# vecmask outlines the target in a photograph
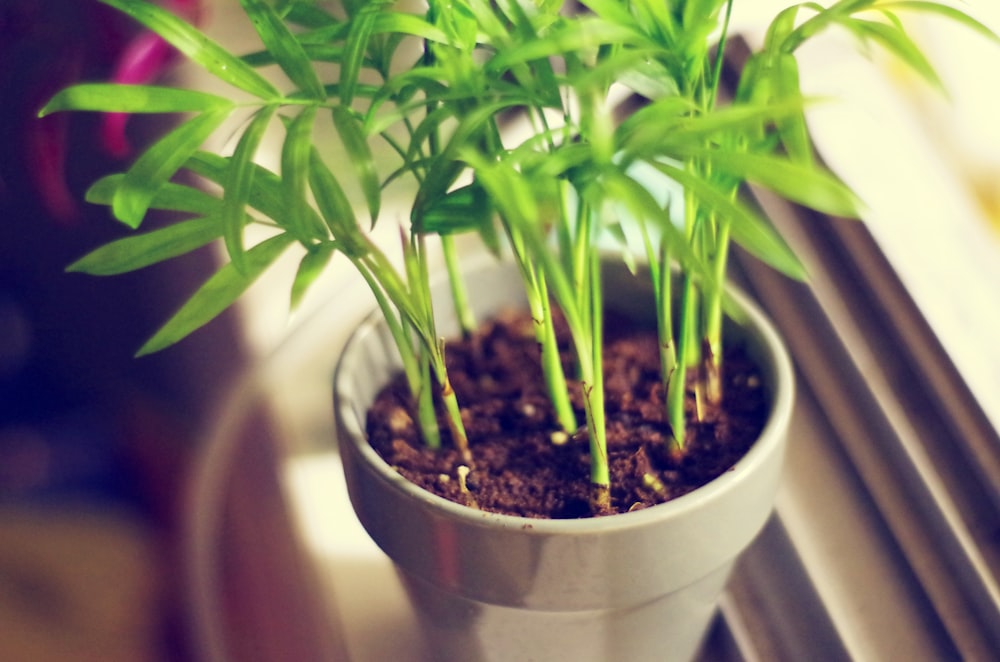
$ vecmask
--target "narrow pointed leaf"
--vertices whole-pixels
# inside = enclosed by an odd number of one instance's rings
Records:
[[[211,74],[225,82],[260,98],[270,99],[280,96],[276,88],[255,70],[190,24],[168,11],[152,3],[141,0],[100,0],[132,17],[157,34],[187,57],[198,64]]]
[[[926,13],[932,13],[940,15],[954,21],[995,42],[1000,42],[1000,36],[995,32],[985,25],[962,11],[953,7],[935,2],[931,2],[924,0],[897,0],[895,1],[883,1],[877,6],[881,10],[891,11],[898,10],[907,10]]]
[[[299,306],[310,286],[314,283],[318,276],[322,274],[335,252],[333,243],[325,243],[306,253],[300,262],[292,286],[290,300],[290,310],[294,312]]]
[[[149,232],[130,236],[108,243],[89,253],[67,267],[67,271],[103,276],[130,272],[185,254],[206,245],[221,236],[221,223],[217,217],[202,217],[176,223],[166,227]]]
[[[201,215],[210,215],[218,213],[221,203],[220,199],[200,189],[171,182],[168,182],[161,186],[149,204],[149,208]],[[125,176],[119,173],[105,176],[92,184],[85,194],[86,201],[92,204],[110,206]]]
[[[320,100],[325,99],[325,91],[307,54],[298,40],[274,9],[268,4],[259,0],[240,0],[242,5],[264,44],[282,70],[295,85],[309,98]]]
[[[360,73],[369,42],[374,30],[377,14],[380,10],[381,3],[372,3],[362,7],[352,19],[350,31],[343,54],[340,76],[340,98],[342,104],[349,107],[353,100]]]
[[[804,114],[796,110],[776,119],[783,145],[793,160],[806,164],[811,164],[813,160],[813,151]],[[774,75],[773,90],[779,101],[791,101],[796,104],[801,104],[801,90],[798,63],[794,56],[780,52],[775,58],[773,71]]]
[[[181,340],[206,324],[232,305],[249,287],[280,255],[294,240],[289,234],[281,234],[266,240],[248,250],[243,271],[237,270],[232,263],[225,264],[198,289],[195,293],[167,323],[148,341],[138,351],[137,356],[147,355],[161,350]]]
[[[493,209],[490,198],[478,183],[456,189],[433,201],[420,217],[414,228],[416,232],[440,234],[450,234],[471,231],[482,231],[483,226],[492,225]]]
[[[448,43],[448,36],[440,29],[417,15],[403,12],[379,12],[372,22],[372,34],[390,33],[411,35],[429,41],[441,43]]]
[[[266,106],[257,112],[241,136],[230,161],[224,186],[223,200],[221,212],[224,238],[228,254],[237,269],[243,269],[243,230],[245,226],[246,209],[253,187],[255,170],[253,160],[265,132],[276,110],[275,106]]]
[[[827,8],[823,9],[819,6],[811,3],[807,6],[818,10],[817,14],[805,21],[794,30],[788,34],[781,44],[782,51],[786,53],[792,53],[808,40],[832,25],[849,20],[850,14],[868,9],[878,1],[876,0],[842,0]]]
[[[944,85],[933,66],[921,50],[903,30],[889,24],[873,21],[853,20],[847,26],[863,38],[870,39],[878,43],[901,60],[930,84],[939,90],[944,90]]]
[[[631,216],[639,222],[647,225],[651,222],[655,228],[661,244],[669,247],[670,254],[682,264],[705,279],[711,278],[710,271],[699,259],[689,244],[682,230],[676,227],[670,216],[669,208],[661,207],[648,188],[634,179],[612,170],[605,179],[603,186],[610,199],[621,202]],[[598,204],[598,200],[591,203]]]
[[[366,251],[367,247],[359,229],[353,207],[336,178],[319,156],[318,151],[314,149],[311,156],[309,183],[321,215],[329,228],[335,241],[339,242],[340,249],[352,257],[360,258]]]
[[[98,84],[79,84],[60,91],[40,111],[39,116],[65,110],[104,112],[149,113],[199,112],[217,108],[229,108],[233,105],[231,101],[222,97],[200,91],[144,85]]]
[[[253,185],[250,190],[247,205],[286,230],[292,231],[293,224],[285,204],[281,178],[270,170],[255,163],[251,166],[254,170]],[[220,186],[225,182],[230,163],[230,159],[206,152],[197,152],[185,164],[186,169]],[[317,213],[310,205],[303,210],[306,216],[305,226],[310,227],[322,227],[323,223]]]
[[[326,230],[321,226],[315,227],[306,196],[309,173],[309,163],[312,146],[312,135],[316,113],[316,106],[310,106],[305,108],[293,119],[288,123],[286,136],[281,153],[281,170],[282,196],[284,203],[284,213],[287,217],[286,221],[300,239],[315,238],[323,238]]]
[[[381,202],[381,187],[373,155],[362,125],[350,110],[343,106],[333,106],[332,111],[332,117],[338,133],[350,160],[358,176],[373,224],[377,219],[380,212]]]
[[[735,151],[705,150],[700,154],[712,162],[713,167],[769,189],[790,200],[828,214],[847,217],[857,217],[860,205],[859,200],[849,188],[833,175],[817,168],[791,161],[784,157]]]
[[[806,275],[805,269],[797,257],[769,222],[761,216],[717,189],[705,180],[682,169],[665,163],[655,163],[656,168],[692,192],[700,202],[715,212],[728,218],[731,222],[730,229],[733,240],[754,255],[779,271],[797,280],[804,280]]]
[[[212,109],[189,120],[159,140],[145,151],[126,173],[114,197],[112,207],[115,217],[130,227],[135,228],[140,225],[150,205],[160,189],[228,116],[228,109]]]

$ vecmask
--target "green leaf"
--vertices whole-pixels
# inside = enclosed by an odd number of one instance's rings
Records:
[[[857,217],[860,201],[848,187],[831,174],[813,166],[792,161],[785,157],[736,151],[706,150],[698,154],[711,162],[712,167],[768,188],[787,199],[810,207],[827,214],[848,217]]]
[[[936,2],[931,2],[923,0],[898,0],[894,1],[884,0],[877,6],[881,10],[891,11],[896,10],[906,10],[927,13],[932,13],[940,15],[957,22],[967,28],[995,42],[1000,42],[1000,36],[984,24],[958,9]]]
[[[310,98],[318,100],[325,100],[325,90],[311,62],[302,45],[277,13],[266,3],[259,0],[240,0],[242,5],[268,51],[272,54],[276,62],[293,83]]]
[[[80,111],[142,113],[198,112],[215,109],[232,107],[232,102],[222,97],[198,91],[154,86],[111,84],[78,84],[62,90],[51,99],[39,113],[40,117],[56,112],[70,110]]]
[[[639,44],[645,42],[640,33],[620,25],[593,18],[587,19],[581,18],[566,24],[565,28],[552,33],[545,38],[540,37],[522,40],[521,44],[509,50],[505,50],[489,61],[486,70],[492,77],[517,65],[566,53],[594,50],[603,45],[610,44]]]
[[[321,215],[329,228],[334,238],[340,245],[341,249],[350,256],[360,258],[367,250],[367,245],[358,227],[357,220],[352,205],[334,175],[322,160],[317,150],[313,149],[310,162],[310,178],[309,183]]]
[[[315,217],[309,214],[311,210],[306,197],[308,181],[313,128],[317,110],[315,106],[308,106],[288,123],[286,136],[281,153],[281,168],[282,198],[284,202],[284,215],[289,226],[300,240],[311,238],[324,238],[326,229],[320,224],[318,228],[312,221]]]
[[[106,244],[87,254],[67,267],[67,271],[101,276],[114,275],[130,272],[182,255],[206,245],[219,237],[221,233],[221,224],[217,217],[202,217],[176,223],[166,227],[146,233],[130,236]]]
[[[702,178],[683,169],[666,163],[652,163],[656,168],[686,188],[702,203],[712,210],[730,220],[730,229],[733,240],[764,262],[792,278],[804,281],[806,274],[804,267],[780,235],[766,219],[713,186]]]
[[[158,191],[150,203],[149,208],[201,215],[213,215],[218,213],[221,203],[220,199],[200,189],[167,181]],[[85,195],[86,202],[94,204],[110,206],[124,178],[124,174],[112,174],[101,178],[90,186]]]
[[[813,161],[812,145],[804,115],[796,109],[788,114],[777,118],[776,120],[783,145],[791,157],[798,162],[808,164]],[[773,89],[777,102],[789,102],[795,106],[802,104],[798,63],[794,56],[779,52],[775,57],[772,65]]]
[[[859,20],[855,19],[848,24],[849,28],[863,38],[870,39],[881,44],[888,51],[897,57],[923,78],[933,87],[943,92],[945,86],[933,66],[917,44],[901,29],[895,26],[880,22]]]
[[[280,255],[294,240],[289,234],[281,234],[261,242],[246,252],[244,270],[240,272],[231,262],[224,265],[204,283],[170,320],[148,341],[138,351],[137,356],[144,356],[161,350],[174,344],[209,322],[231,306],[249,287]]]
[[[763,46],[762,53],[772,55],[782,52],[782,45],[795,28],[795,24],[799,10],[805,6],[804,4],[795,4],[786,8],[777,14],[771,21],[768,27]]]
[[[240,138],[230,160],[225,180],[221,213],[226,248],[231,260],[238,270],[243,268],[243,230],[245,226],[246,208],[253,188],[255,170],[253,160],[265,132],[276,110],[275,106],[266,106],[257,112]]]
[[[277,174],[255,163],[251,166],[254,170],[253,185],[250,190],[247,205],[286,230],[293,231],[293,224],[285,204],[282,180]],[[218,155],[205,152],[197,152],[185,164],[185,168],[213,183],[222,186],[226,180],[231,160]],[[303,210],[306,215],[305,226],[310,227],[322,227],[323,223],[316,212],[310,205]]]
[[[307,252],[301,260],[291,289],[290,306],[291,311],[297,310],[307,290],[323,272],[336,251],[333,243],[324,243]]]
[[[417,232],[441,234],[450,234],[471,231],[482,231],[484,225],[491,226],[494,210],[490,198],[480,185],[474,183],[454,190],[445,195],[434,200],[424,211],[414,229]]]
[[[364,57],[374,30],[378,12],[382,11],[383,2],[374,2],[364,6],[352,17],[350,29],[342,59],[340,75],[340,98],[343,105],[349,107],[353,100],[361,69],[364,62]]]
[[[806,6],[816,9],[818,13],[804,22],[788,34],[781,42],[781,50],[786,53],[792,53],[808,40],[832,25],[847,21],[850,14],[868,9],[878,1],[876,0],[841,0],[835,4],[825,9],[814,3],[808,3]]]
[[[381,206],[381,187],[373,155],[361,123],[349,109],[343,106],[334,106],[331,111],[335,126],[349,158],[357,174],[370,212],[372,225],[377,220]]]
[[[130,227],[135,228],[140,225],[151,203],[163,186],[228,116],[228,109],[221,108],[207,111],[187,121],[149,147],[136,161],[126,173],[114,197],[112,208],[115,217]]]
[[[441,43],[448,43],[448,37],[443,31],[417,15],[402,12],[389,11],[378,13],[372,22],[372,34],[404,34],[414,36],[424,40]]]
[[[645,240],[649,238],[648,228],[653,227],[661,245],[669,248],[669,253],[686,269],[696,274],[704,281],[709,282],[714,278],[709,268],[692,249],[683,231],[675,225],[671,218],[669,206],[664,207],[659,204],[647,186],[628,175],[616,169],[610,169],[602,179],[600,187],[588,187],[587,192],[591,205],[596,208],[604,202],[599,196],[605,196],[609,200],[621,205],[631,218],[625,219],[639,224]],[[627,250],[622,248],[624,258]]]
[[[251,67],[209,38],[195,27],[155,4],[142,0],[99,0],[103,3],[122,11],[153,31],[187,57],[221,80],[259,98],[272,99],[281,96],[276,88]]]
[[[281,195],[281,180],[276,174],[258,164],[251,164],[254,171],[254,184],[250,191],[248,205],[268,218],[280,223],[287,215]],[[223,187],[228,178],[231,159],[213,153],[198,151],[184,164],[184,168],[218,186]]]

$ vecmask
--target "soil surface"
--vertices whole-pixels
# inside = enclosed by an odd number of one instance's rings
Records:
[[[530,317],[520,312],[507,312],[484,325],[473,339],[450,341],[446,350],[449,373],[461,407],[473,458],[467,477],[459,454],[444,431],[444,448],[431,452],[419,440],[407,389],[402,376],[386,387],[368,414],[369,442],[389,464],[415,484],[454,501],[490,511],[533,518],[578,518],[591,516],[588,438],[585,430],[553,439],[558,427],[547,399]],[[621,319],[606,323],[604,360],[609,457],[612,480],[612,512],[622,512],[654,505],[687,493],[728,470],[757,439],[767,417],[768,403],[758,370],[739,348],[727,354],[723,363],[724,395],[721,406],[704,414],[701,422],[688,424],[685,453],[679,458],[666,451],[672,433],[665,419],[656,335],[647,329],[634,329]],[[580,424],[585,421],[579,384],[570,384],[571,394]],[[694,397],[689,388],[687,407],[690,421],[694,410]],[[563,349],[569,349],[565,331],[561,330]]]

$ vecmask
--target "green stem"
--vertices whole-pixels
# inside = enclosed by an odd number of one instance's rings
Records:
[[[459,322],[461,333],[464,338],[469,338],[476,329],[477,325],[476,319],[469,304],[468,295],[462,275],[454,239],[451,235],[441,234],[440,239],[448,276],[454,308]]]
[[[446,420],[455,446],[459,451],[464,461],[471,462],[471,455],[468,444],[468,439],[457,398],[451,385],[447,370],[445,359],[444,340],[438,338],[433,311],[431,294],[429,288],[429,269],[427,256],[426,239],[423,235],[414,235],[413,240],[413,257],[407,261],[408,275],[412,283],[411,288],[420,288],[421,292],[418,298],[422,303],[421,309],[426,327],[432,337],[427,344],[427,353],[431,368],[437,381],[441,400],[445,408]]]
[[[718,404],[722,399],[721,366],[723,360],[722,345],[722,304],[729,249],[730,224],[726,219],[719,219],[717,228],[716,249],[713,259],[714,282],[706,295],[704,303],[705,315],[705,344],[702,361],[705,374],[705,394],[709,403]]]
[[[660,248],[657,273],[653,275],[656,279],[654,287],[657,297],[658,306],[657,311],[657,323],[661,372],[664,396],[669,392],[669,385],[678,363],[674,336],[673,303],[674,305],[672,274],[667,241],[663,240]]]
[[[606,513],[610,511],[610,477],[607,451],[602,353],[603,345],[603,321],[601,313],[603,309],[599,256],[595,250],[591,255],[587,278],[590,303],[592,309],[589,345],[580,352],[582,357],[587,357],[583,378],[584,400],[588,424],[591,461],[591,507],[593,513]]]
[[[569,394],[556,336],[549,292],[544,268],[529,261],[532,252],[528,250],[523,236],[514,224],[505,223],[504,227],[522,277],[534,326],[534,333],[540,349],[540,359],[547,391],[561,429],[571,434],[576,431],[578,424]]]
[[[461,415],[461,410],[455,393],[452,387],[445,368],[444,353],[444,342],[440,341],[439,348],[432,358],[432,363],[440,388],[440,396],[445,409],[447,422],[455,446],[464,461],[471,465],[472,458],[467,435]]]
[[[429,383],[428,363],[426,359],[427,353],[422,351],[419,359],[408,329],[412,327],[406,320],[404,315],[394,308],[373,272],[360,260],[352,260],[372,292],[387,324],[401,358],[404,373],[417,415],[419,429],[424,443],[431,448],[439,448],[441,444],[440,431],[437,422],[430,390],[424,386]]]
[[[544,273],[537,271],[536,276],[540,319],[535,317],[536,336],[540,345],[543,374],[558,423],[563,431],[573,433],[577,428],[576,414],[571,403],[556,336],[552,310],[545,279]]]
[[[684,410],[688,364],[687,358],[691,353],[691,348],[697,337],[693,322],[697,312],[697,294],[693,279],[690,275],[686,275],[684,280],[679,325],[677,355],[679,359],[669,381],[667,396],[667,414],[673,433],[671,448],[674,453],[683,453],[685,445],[686,425]]]
[[[428,447],[435,450],[440,449],[441,445],[441,434],[437,419],[432,389],[428,388],[431,383],[431,363],[429,353],[425,351],[420,353],[419,359],[420,363],[420,382],[417,386],[416,400],[419,425],[425,442]]]

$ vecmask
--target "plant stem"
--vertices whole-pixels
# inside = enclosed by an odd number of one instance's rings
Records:
[[[681,302],[680,322],[678,332],[677,361],[676,366],[670,377],[667,394],[667,405],[668,419],[673,432],[671,448],[672,453],[679,454],[684,452],[686,432],[686,425],[684,408],[686,391],[686,379],[689,362],[687,358],[691,353],[693,342],[697,336],[693,324],[697,309],[697,294],[693,278],[690,274],[685,274]]]
[[[442,339],[436,357],[432,364],[435,369],[437,379],[440,385],[440,396],[445,408],[447,424],[456,448],[465,462],[471,465],[472,458],[467,435],[461,416],[461,412],[456,395],[451,385],[447,372],[444,367],[444,342]]]
[[[420,287],[424,321],[433,338],[428,338],[427,353],[431,368],[437,381],[441,400],[445,408],[446,420],[455,446],[459,451],[464,461],[471,463],[471,455],[468,444],[468,439],[455,393],[451,385],[446,366],[444,340],[438,338],[433,311],[431,294],[429,288],[429,270],[425,237],[419,234],[412,237],[415,248],[414,271],[411,275],[414,288]]]
[[[408,387],[416,410],[418,426],[423,440],[428,447],[436,449],[441,447],[440,432],[436,418],[431,390],[424,386],[430,383],[429,364],[426,352],[421,353],[419,359],[409,331],[412,326],[401,312],[394,309],[383,288],[372,271],[360,260],[352,260],[373,294],[387,324],[401,358]]]
[[[571,434],[576,431],[578,424],[569,394],[556,336],[547,281],[543,269],[539,268],[530,261],[531,252],[527,250],[523,236],[514,224],[505,223],[504,226],[522,277],[534,326],[534,333],[540,349],[540,359],[547,390],[561,430]]]
[[[441,447],[440,429],[438,424],[432,389],[428,387],[431,383],[431,364],[429,352],[421,352],[419,357],[421,381],[417,386],[417,391],[414,395],[417,408],[418,421],[424,442],[429,448],[437,450]]]
[[[658,304],[657,311],[657,323],[661,372],[661,379],[665,399],[669,391],[669,385],[672,377],[677,368],[677,350],[674,336],[673,303],[673,278],[667,242],[663,239],[659,253],[659,268],[653,276],[655,280],[654,287]]]
[[[716,248],[713,260],[714,282],[706,295],[704,303],[705,317],[705,338],[703,347],[702,368],[704,372],[705,395],[709,403],[715,405],[721,402],[722,394],[721,372],[723,359],[722,344],[722,303],[728,258],[730,227],[729,221],[725,219],[718,219],[717,224]]]
[[[477,326],[476,318],[469,304],[467,290],[462,276],[454,238],[448,234],[442,234],[440,237],[443,255],[445,262],[455,311],[463,338],[470,338]]]
[[[573,433],[577,428],[576,415],[569,397],[567,384],[556,336],[552,310],[544,273],[536,271],[536,277],[540,319],[535,317],[535,331],[540,346],[543,374],[558,423],[563,431]]]
[[[602,354],[603,346],[603,306],[599,254],[592,250],[588,273],[588,290],[591,309],[590,346],[582,354],[589,352],[588,373],[584,375],[583,383],[585,407],[588,421],[591,462],[591,507],[594,514],[610,512],[610,479],[606,439],[603,364]]]

